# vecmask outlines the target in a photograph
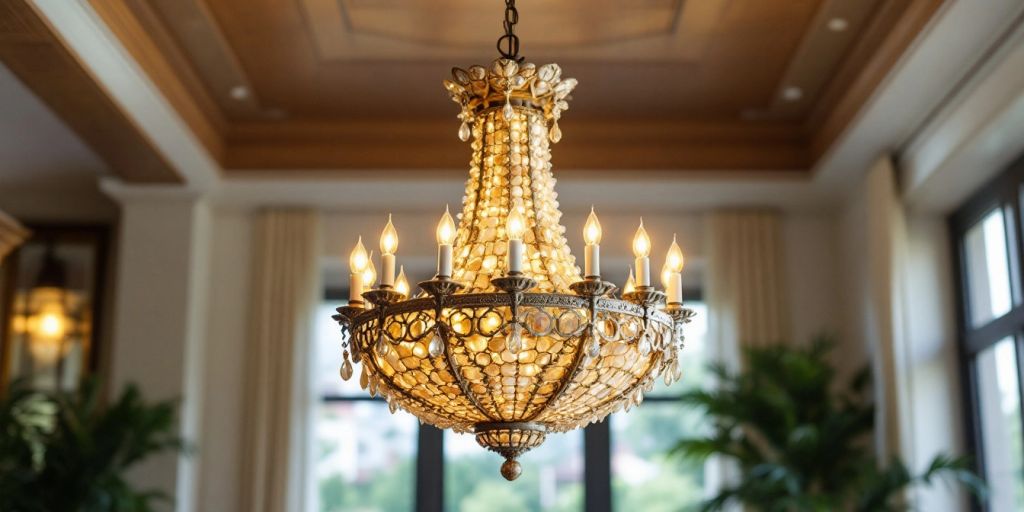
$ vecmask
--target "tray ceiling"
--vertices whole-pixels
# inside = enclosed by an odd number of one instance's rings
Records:
[[[571,110],[563,116],[564,139],[555,150],[555,167],[586,169],[744,170],[807,171],[834,140],[943,1],[930,0],[519,0],[521,52],[530,62],[560,62],[565,75],[580,79]],[[503,2],[498,0],[89,0],[92,6],[185,116],[227,171],[265,169],[462,168],[468,159],[467,147],[455,138],[457,108],[448,101],[440,83],[452,67],[489,63],[496,55],[494,43],[501,30]]]

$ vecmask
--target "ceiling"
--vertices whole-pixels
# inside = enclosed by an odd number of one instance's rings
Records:
[[[752,172],[808,174],[944,0],[519,0],[522,55],[538,64],[555,61],[580,82],[562,125],[565,136],[555,152],[555,165],[562,169]],[[453,65],[485,64],[497,56],[494,43],[501,30],[503,2],[494,0],[88,0],[227,174],[290,170],[365,171],[379,169],[458,169],[468,161],[468,147],[455,138],[457,107],[448,100],[440,84]],[[34,88],[31,69],[18,69],[19,76]]]

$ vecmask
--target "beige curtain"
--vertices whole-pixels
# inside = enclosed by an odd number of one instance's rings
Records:
[[[304,493],[304,425],[306,388],[310,329],[319,291],[320,221],[316,212],[275,210],[258,213],[255,224],[249,338],[246,359],[245,427],[243,444],[241,509],[250,512],[282,512],[302,510]]]
[[[31,234],[13,218],[1,211],[0,212],[0,263],[8,253],[22,243]]]
[[[744,211],[715,211],[707,217],[706,227],[708,269],[707,282],[707,300],[710,317],[711,343],[721,350],[720,356],[726,362],[739,363],[739,348],[745,346],[758,346],[786,340],[789,333],[788,318],[788,298],[786,293],[783,258],[783,246],[779,213],[772,211]]]

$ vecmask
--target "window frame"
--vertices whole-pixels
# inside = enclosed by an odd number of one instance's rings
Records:
[[[584,472],[583,479],[584,489],[583,512],[612,512],[613,504],[611,454],[612,442],[611,421],[602,421],[583,428]],[[428,424],[420,423],[418,430],[415,473],[414,511],[419,512],[444,512],[445,461],[444,456],[444,431]],[[317,403],[370,401],[384,403],[383,399],[366,395],[355,396],[326,394],[317,396]],[[347,288],[328,288],[321,299],[325,302],[345,303],[349,296]],[[665,403],[678,402],[678,396],[672,395],[646,396],[643,403]],[[688,302],[703,302],[703,296],[700,289],[683,289]],[[500,458],[495,458],[495,471],[500,463]]]
[[[1024,282],[1021,278],[1024,267],[1024,213],[1021,208],[1024,191],[1024,156],[975,193],[948,218],[953,264],[957,328],[962,394],[966,411],[964,422],[966,441],[973,451],[975,468],[979,475],[985,476],[986,465],[982,435],[978,379],[975,364],[978,355],[1008,337],[1013,338],[1018,372],[1017,381],[1020,413],[1024,419]],[[1008,312],[979,326],[972,325],[972,314],[969,293],[967,250],[965,241],[967,232],[995,210],[1002,211],[1010,285],[1011,307]],[[988,504],[971,497],[971,509],[979,511],[988,509]]]

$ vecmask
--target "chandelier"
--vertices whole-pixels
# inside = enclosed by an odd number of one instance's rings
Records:
[[[506,0],[505,33],[497,42],[501,57],[489,67],[454,68],[444,86],[461,109],[458,136],[473,148],[459,227],[446,209],[437,229],[438,256],[436,277],[418,284],[422,292],[413,296],[403,268],[395,278],[398,234],[390,218],[380,238],[380,283],[373,289],[377,271],[360,238],[351,254],[350,302],[334,315],[343,330],[341,377],[352,378],[352,362],[361,363],[360,387],[386,400],[391,411],[403,409],[431,425],[473,435],[481,446],[506,457],[500,473],[510,481],[522,472],[516,457],[544,442],[547,433],[569,431],[603,419],[610,413],[638,405],[660,376],[667,385],[681,378],[679,355],[683,345],[682,327],[694,313],[681,305],[682,252],[673,239],[662,275],[666,293],[651,287],[650,259],[651,241],[641,222],[634,239],[635,271],[619,297],[615,285],[601,279],[600,260],[601,227],[593,208],[584,227],[585,269],[582,277],[565,239],[552,176],[550,145],[562,139],[558,121],[577,82],[562,76],[558,64],[534,65],[518,57],[519,41],[514,31],[518,16],[513,0]]]

